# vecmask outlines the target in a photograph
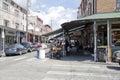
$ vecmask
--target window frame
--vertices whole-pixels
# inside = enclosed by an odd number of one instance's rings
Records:
[[[14,10],[16,16],[17,15],[18,17],[19,13],[19,10],[15,10],[17,9]]]
[[[116,9],[120,9],[120,0],[116,0]]]
[[[9,26],[9,20],[4,20],[4,26],[7,27]]]
[[[5,2],[3,2],[2,5],[2,9],[9,11],[9,5]]]

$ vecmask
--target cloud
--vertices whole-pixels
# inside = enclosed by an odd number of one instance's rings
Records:
[[[47,6],[44,4],[39,7],[43,8],[46,8]]]
[[[27,0],[16,0],[12,0],[21,6],[25,8],[26,8]],[[32,8],[35,4],[36,6],[37,0],[29,0],[27,1],[30,1],[29,4]]]
[[[66,10],[63,6],[59,6],[55,7],[54,6],[47,9],[49,10],[46,12],[42,11],[38,12],[35,12],[31,11],[31,15],[37,15],[38,16],[43,20],[44,24],[47,24],[52,25],[53,30],[55,30],[59,28],[60,28],[62,23],[76,19],[76,16],[77,10],[67,8]]]
[[[38,7],[44,8],[42,11],[42,9],[38,11],[33,10],[31,10],[30,11],[30,15],[38,16],[42,19],[44,24],[48,24],[48,25],[52,26],[52,29],[55,30],[61,27],[61,24],[66,22],[69,21],[76,19],[77,15],[77,9],[66,8],[62,6],[55,6],[47,7],[47,5],[46,4],[38,5],[37,4],[37,0],[31,0],[31,6],[32,8],[30,9],[33,9],[34,8],[38,10],[40,8]],[[26,2],[23,0],[13,0],[16,2],[20,4],[20,5],[25,7]]]

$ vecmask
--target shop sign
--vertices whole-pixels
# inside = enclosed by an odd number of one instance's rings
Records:
[[[5,38],[5,35],[3,30],[2,33],[2,38]]]
[[[15,36],[16,33],[13,31],[5,31],[5,34],[11,36]]]

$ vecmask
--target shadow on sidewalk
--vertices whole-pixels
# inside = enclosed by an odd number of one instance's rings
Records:
[[[71,48],[73,49],[70,49],[70,51],[67,55],[67,56],[61,58],[61,60],[66,61],[80,61],[89,62],[93,61],[94,58],[93,57],[90,52],[83,50],[79,50],[79,52],[77,52],[75,48]]]
[[[108,69],[117,70],[118,71],[119,70],[120,72],[120,66],[107,66]]]
[[[89,62],[93,62],[93,57],[89,56],[83,56],[85,55],[81,56],[66,56],[61,58],[61,60],[66,61],[78,61]]]

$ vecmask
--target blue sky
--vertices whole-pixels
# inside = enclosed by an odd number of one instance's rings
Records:
[[[77,19],[77,10],[79,6],[81,0],[30,0],[31,2],[30,11],[30,15],[34,15],[38,16],[43,20],[44,24],[47,24],[52,26],[53,30],[55,30],[61,27],[60,25],[65,22]],[[13,0],[16,2],[20,5],[24,7],[25,7],[26,3],[26,1],[24,0]]]
[[[32,6],[32,9],[36,10],[37,9],[45,9],[46,10],[48,8],[54,6],[55,7],[59,6],[63,6],[64,8],[68,8],[77,9],[80,3],[80,0],[39,0],[35,1],[38,2]],[[34,5],[38,4],[37,5],[37,6]],[[46,8],[46,9],[44,8],[45,6]],[[33,8],[33,6],[34,6],[34,7]]]

